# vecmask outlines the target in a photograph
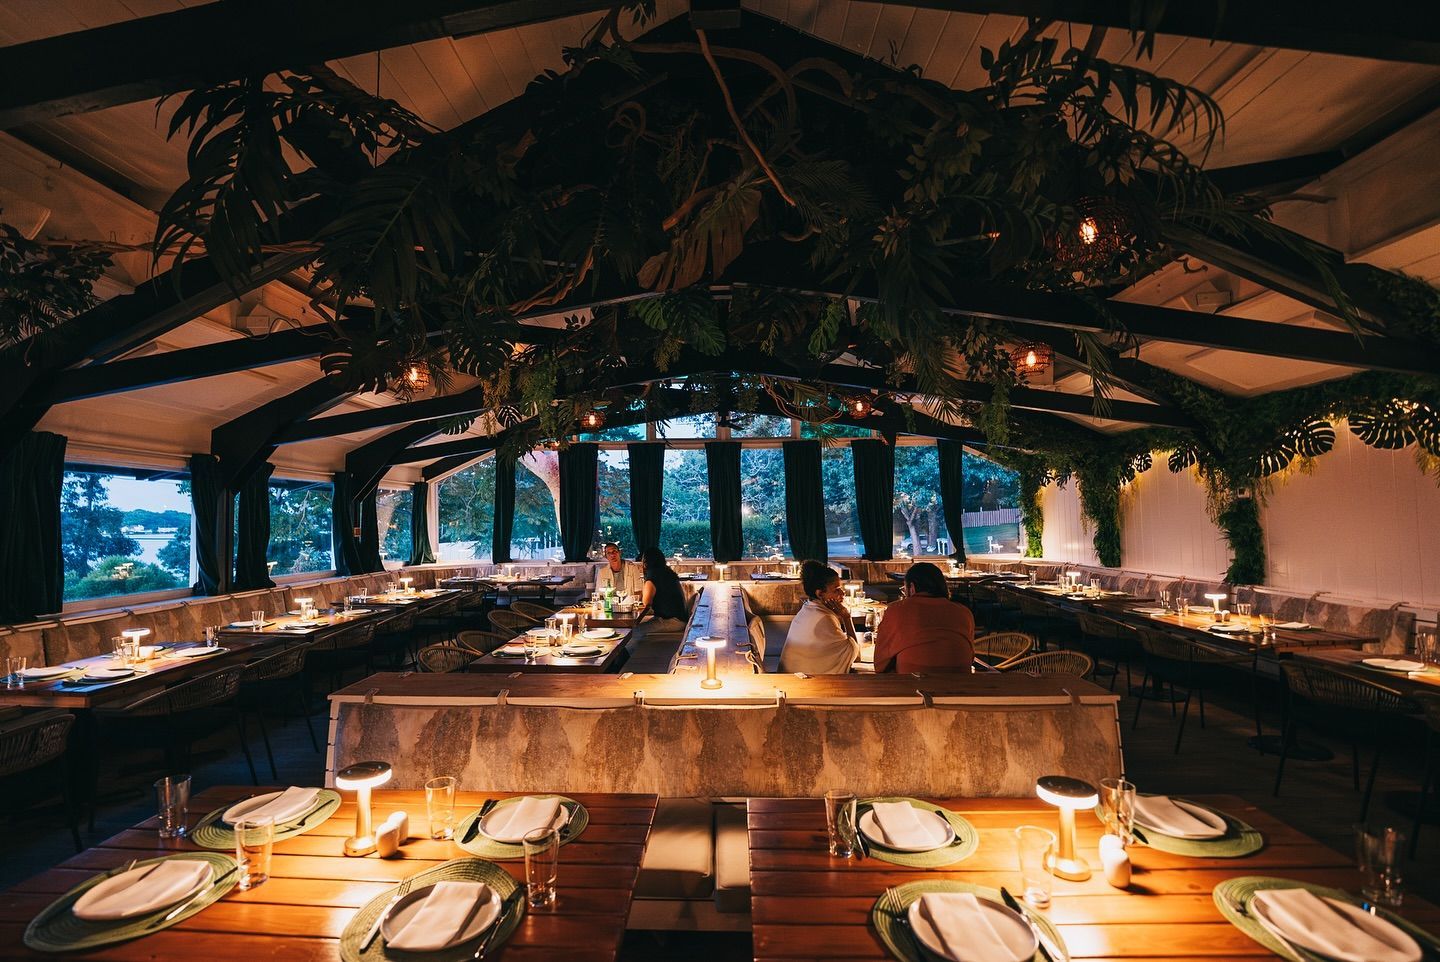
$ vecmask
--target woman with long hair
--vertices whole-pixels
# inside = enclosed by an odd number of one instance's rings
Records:
[[[855,635],[852,617],[843,602],[843,593],[838,573],[819,561],[807,560],[801,566],[801,584],[808,598],[791,623],[780,658],[779,667],[780,672],[803,672],[807,674],[847,673],[859,655],[860,647]]]

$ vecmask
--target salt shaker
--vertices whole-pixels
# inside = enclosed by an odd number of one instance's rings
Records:
[[[1105,834],[1100,840],[1099,850],[1104,876],[1108,884],[1117,888],[1127,888],[1131,882],[1132,866],[1123,841],[1118,835]]]

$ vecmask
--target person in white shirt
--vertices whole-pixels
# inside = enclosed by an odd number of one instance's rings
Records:
[[[801,570],[801,583],[808,599],[792,621],[780,656],[779,669],[782,673],[802,672],[813,675],[818,674],[847,673],[859,656],[860,648],[853,625],[853,620],[844,604],[840,577],[836,571],[817,561],[804,561]]]
[[[597,573],[596,590],[602,590],[607,587],[611,587],[618,593],[624,592],[633,598],[639,598],[643,590],[644,580],[643,567],[638,563],[623,559],[619,545],[613,542],[605,544],[603,551],[606,562]]]

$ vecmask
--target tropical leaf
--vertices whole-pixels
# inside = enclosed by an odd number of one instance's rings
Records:
[[[1417,441],[1430,455],[1440,456],[1440,410],[1427,404],[1418,403],[1410,413],[1410,425],[1416,436]]]
[[[1403,448],[1416,440],[1416,435],[1411,425],[1409,406],[1406,402],[1390,401],[1369,412],[1353,413],[1348,418],[1351,431],[1363,442],[1372,447],[1383,449],[1398,449]]]
[[[1192,443],[1187,443],[1175,448],[1168,457],[1167,464],[1169,472],[1177,474],[1197,463],[1199,455],[1196,445]]]

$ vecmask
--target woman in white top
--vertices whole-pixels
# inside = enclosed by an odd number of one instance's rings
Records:
[[[814,560],[804,562],[801,571],[801,583],[808,599],[792,621],[781,654],[779,669],[782,673],[802,672],[813,675],[849,672],[860,651],[851,616],[844,605],[839,575],[826,565]]]

